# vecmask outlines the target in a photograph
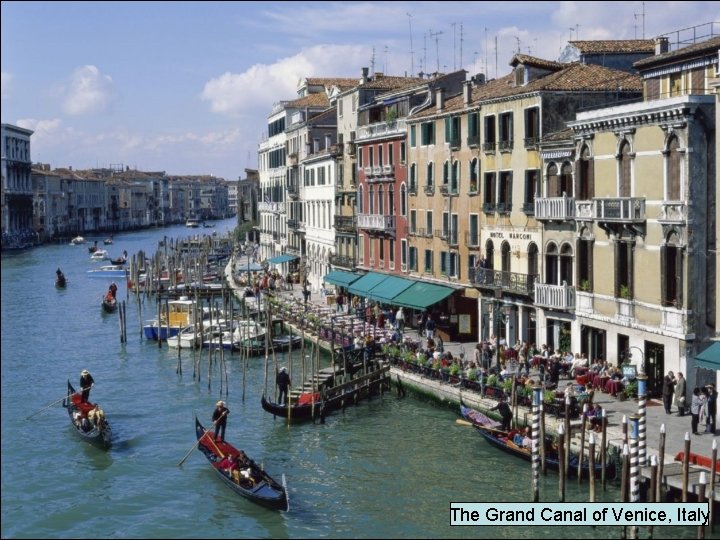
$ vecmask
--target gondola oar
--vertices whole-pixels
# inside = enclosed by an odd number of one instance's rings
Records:
[[[205,436],[210,432],[207,429],[204,434],[200,437],[187,453],[177,465],[177,466],[181,466],[184,462],[196,448],[200,443]],[[218,419],[212,422],[212,425],[214,425],[227,414],[223,413]],[[222,452],[219,453],[222,455]],[[217,445],[216,448],[217,450]]]
[[[34,416],[48,409],[54,405],[64,400],[68,399],[69,395],[67,395],[55,401],[49,405],[32,414],[25,418],[25,420],[28,420]]]

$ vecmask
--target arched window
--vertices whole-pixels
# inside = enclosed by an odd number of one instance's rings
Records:
[[[661,245],[661,285],[662,305],[678,308],[682,308],[683,302],[683,289],[684,285],[683,274],[683,248],[678,234],[673,230],[667,236],[665,244]]]
[[[538,276],[538,249],[536,243],[530,243],[528,247],[528,276]]]
[[[561,196],[573,197],[574,195],[573,191],[572,170],[572,165],[568,162],[564,162],[561,169],[560,180],[560,192]]]
[[[384,209],[384,192],[382,187],[381,185],[378,189],[378,213],[379,215],[383,215],[385,214]]]
[[[552,242],[546,246],[545,255],[545,283],[551,285],[556,285],[558,277],[558,253],[556,244]]]
[[[560,268],[559,285],[563,285],[563,282],[570,286],[573,286],[573,250],[571,245],[567,243],[562,245],[560,255]]]
[[[434,188],[434,167],[433,162],[429,162],[427,165],[427,182],[426,186],[429,190]]]
[[[494,245],[492,240],[487,240],[485,248],[486,254],[486,263],[487,261],[486,268],[489,269],[494,269]]]
[[[368,198],[369,204],[368,213],[370,214],[374,214],[375,212],[375,198],[374,200],[375,194],[373,189],[371,185],[368,189],[368,193],[369,197]]]
[[[631,197],[631,167],[630,146],[627,141],[623,141],[620,148],[619,159],[619,197]]]
[[[479,191],[479,162],[478,158],[473,158],[469,163],[469,192],[475,193]]]
[[[681,200],[681,175],[682,157],[679,151],[679,141],[677,136],[672,136],[668,144],[667,165],[667,191],[666,200],[675,201]]]
[[[501,263],[503,272],[510,272],[511,264],[511,259],[510,261],[511,253],[510,244],[505,240],[501,245]]]
[[[551,163],[548,167],[546,172],[547,192],[547,197],[559,197],[561,196],[559,179],[558,168],[555,163]]]
[[[401,214],[403,217],[407,217],[407,196],[406,187],[404,183],[401,186],[401,191],[400,195],[401,199],[400,201],[401,207]],[[393,213],[394,215],[394,211],[393,209]],[[394,197],[393,200],[394,202]]]
[[[594,196],[594,165],[592,157],[590,155],[590,151],[588,145],[582,145],[581,154],[576,166],[577,180],[577,191],[576,195],[579,200],[591,200]]]
[[[415,191],[417,188],[417,167],[415,163],[414,163],[410,165],[409,186],[411,191]]]
[[[357,209],[359,215],[360,214],[364,213],[364,189],[362,185],[358,185]]]
[[[394,189],[391,183],[388,187],[388,215],[395,215],[395,210]]]

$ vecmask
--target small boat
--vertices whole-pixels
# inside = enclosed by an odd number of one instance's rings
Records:
[[[71,240],[71,244],[74,245],[78,245],[86,243],[84,237],[80,236],[76,236]]]
[[[110,237],[105,239],[104,241],[104,245],[112,245],[113,243],[113,239],[111,235]]]
[[[94,242],[93,246],[88,247],[88,249],[89,253],[93,254],[98,251],[97,241],[94,241]]]
[[[214,223],[209,223],[207,222],[203,224],[204,228],[212,228],[214,227]]]
[[[109,448],[111,444],[111,427],[105,419],[101,420],[98,425],[91,422],[88,417],[89,413],[95,408],[95,404],[89,402],[85,403],[81,402],[81,394],[76,392],[74,388],[68,380],[67,387],[67,397],[64,405],[67,409],[70,420],[73,427],[77,434],[84,440],[92,444],[105,449]]]
[[[102,307],[104,312],[111,313],[117,311],[118,304],[116,299],[110,295],[104,295],[102,302]]]
[[[55,283],[56,288],[65,288],[67,284],[67,280],[64,275],[61,275],[56,278]]]
[[[96,249],[92,254],[90,257],[91,261],[98,261],[109,260],[110,258],[107,251],[102,249]]]
[[[497,422],[490,420],[481,413],[460,405],[461,416],[472,424],[481,436],[492,445],[510,454],[528,461],[532,460],[531,449],[517,444],[513,442],[514,430],[508,432],[496,428]],[[551,437],[546,437],[545,443],[547,468],[559,472],[559,458]],[[568,462],[568,473],[570,477],[577,476],[578,464],[578,455],[570,455]],[[608,478],[615,478],[615,463],[606,463],[606,474]],[[589,476],[589,460],[583,460],[581,471],[584,478]],[[599,458],[595,465],[595,477],[600,478],[602,469]]]
[[[87,273],[88,277],[114,278],[119,277],[126,277],[129,272],[124,266],[120,265],[107,265],[96,269],[88,270]]]
[[[186,222],[186,227],[193,228],[198,228],[200,225],[200,220],[191,218],[189,218]]]
[[[196,436],[199,443],[198,448],[206,457],[214,470],[222,480],[228,486],[236,493],[252,501],[273,509],[289,511],[289,504],[284,475],[282,484],[278,483],[242,452],[226,442],[216,442],[212,432],[207,431],[196,417],[195,420]],[[230,455],[234,456],[240,464],[239,474],[234,478],[227,472],[220,468],[221,460]]]
[[[185,296],[181,296],[178,300],[168,301],[167,308],[163,307],[160,320],[156,318],[152,320],[147,321],[143,328],[145,337],[150,340],[158,340],[165,341],[169,337],[175,337],[183,328],[195,324],[198,319],[202,321],[202,312],[197,306],[194,301]]]

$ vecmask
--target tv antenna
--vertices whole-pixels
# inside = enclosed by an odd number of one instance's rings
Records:
[[[456,50],[456,31],[457,23],[453,22],[451,25],[453,29],[453,71],[457,70],[456,59],[457,55]]]
[[[412,14],[406,12],[409,21],[410,41],[411,66],[410,73],[411,77],[415,75],[414,70],[414,55],[412,35]]]
[[[642,39],[645,39],[645,3],[643,0],[642,5],[642,12],[638,14],[638,13],[634,14],[634,18],[636,22],[638,18],[638,17],[642,17]],[[637,24],[635,24],[635,37],[637,40]]]
[[[434,36],[436,44],[436,54],[437,70],[438,74],[440,72],[439,53],[439,37],[437,37],[441,35],[445,32],[441,31],[435,32],[434,33],[430,30],[429,35],[430,33],[431,40]]]

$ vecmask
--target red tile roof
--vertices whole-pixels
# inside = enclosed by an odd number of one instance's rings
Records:
[[[569,43],[577,48],[581,53],[588,54],[612,54],[654,52],[655,48],[654,40],[649,39],[643,40],[604,40],[570,41]]]

